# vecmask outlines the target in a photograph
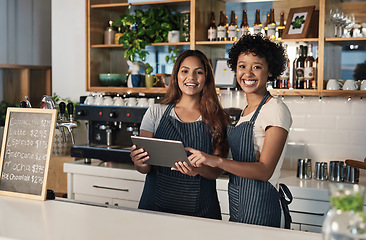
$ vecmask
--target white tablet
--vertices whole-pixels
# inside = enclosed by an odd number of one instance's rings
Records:
[[[190,163],[187,157],[187,152],[185,151],[183,143],[180,141],[168,140],[164,139],[152,138],[136,136],[131,136],[132,142],[139,148],[145,149],[150,157],[145,163],[152,165],[155,165],[169,167],[175,167],[175,162],[179,161]]]

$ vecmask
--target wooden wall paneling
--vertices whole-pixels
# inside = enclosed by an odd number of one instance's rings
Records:
[[[48,70],[38,69],[31,69],[29,73],[30,74],[29,93],[29,98],[32,99],[32,103],[33,107],[39,107],[39,105],[43,95],[52,95],[50,92],[50,84],[47,82],[50,82],[50,78],[49,80],[47,76],[49,74]]]
[[[20,80],[19,82],[20,77],[20,73],[21,72],[16,69],[3,69],[3,80],[4,78],[3,85],[3,89],[6,89],[6,91],[3,91],[5,101],[14,104],[20,101],[20,92],[19,94],[15,94],[13,93],[18,93],[20,88]],[[24,99],[24,96],[21,97]]]

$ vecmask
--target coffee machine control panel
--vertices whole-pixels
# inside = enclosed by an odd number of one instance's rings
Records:
[[[114,161],[131,163],[130,154],[130,147],[132,146],[131,135],[139,135],[139,128],[147,107],[114,106],[110,106],[88,105],[82,104],[75,107],[75,118],[78,120],[86,120],[85,124],[87,125],[87,137],[85,145],[74,145],[71,150],[71,156],[81,158],[90,159],[94,158],[104,161]]]
[[[97,121],[117,122],[132,123],[141,123],[143,117],[148,107],[139,107],[117,106],[106,106],[86,105],[82,104],[77,106],[75,111],[76,119],[80,120]]]

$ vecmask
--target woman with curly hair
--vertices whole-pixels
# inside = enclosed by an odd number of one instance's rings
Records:
[[[243,109],[240,119],[235,127],[228,126],[228,139],[233,158],[233,160],[217,156],[213,156],[191,148],[187,148],[192,154],[188,157],[194,167],[199,167],[203,165],[221,168],[229,173],[229,197],[230,221],[276,227],[280,227],[281,219],[281,211],[278,181],[284,157],[285,147],[288,134],[292,121],[290,112],[286,105],[279,99],[272,97],[266,88],[267,81],[276,79],[284,70],[286,60],[283,46],[259,35],[245,35],[230,48],[228,64],[231,69],[236,72],[237,82],[246,94],[247,106]]]
[[[220,105],[215,88],[214,74],[211,66],[206,56],[198,50],[185,50],[177,59],[175,63],[166,95],[161,104],[155,104],[147,110],[140,127],[140,136],[183,141],[184,146],[194,148],[206,153],[222,157],[226,157],[228,153],[228,145],[226,137],[226,129],[230,119]],[[177,162],[175,168],[155,166],[144,163],[149,158],[148,153],[134,145],[131,150],[131,158],[137,170],[142,173],[147,174],[144,188],[138,208],[143,209],[217,219],[222,219],[216,189],[216,180],[222,173],[222,169],[203,165],[199,167],[193,167],[185,162]]]

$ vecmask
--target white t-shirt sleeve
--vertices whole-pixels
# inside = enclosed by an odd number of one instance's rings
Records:
[[[155,134],[161,119],[168,105],[156,104],[154,104],[154,105],[148,108],[144,116],[143,117],[140,127],[141,130],[143,130],[151,132]]]
[[[288,132],[289,132],[292,122],[291,114],[287,106],[281,101],[277,99],[272,99],[272,101],[268,102],[268,106],[264,105],[263,107],[264,109],[260,112],[266,116],[264,116],[260,118],[260,124],[261,128],[265,131],[267,127],[271,126],[280,127],[284,129]]]

